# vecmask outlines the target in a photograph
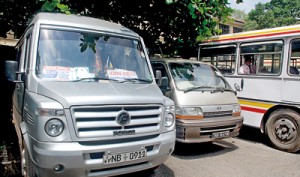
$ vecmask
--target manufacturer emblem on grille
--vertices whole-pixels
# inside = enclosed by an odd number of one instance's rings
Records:
[[[221,107],[217,107],[217,110],[221,110],[223,108]]]
[[[122,126],[124,126],[130,123],[131,118],[128,112],[126,111],[123,111],[119,112],[119,113],[116,118],[116,122]]]

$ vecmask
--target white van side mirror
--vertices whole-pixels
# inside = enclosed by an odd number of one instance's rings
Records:
[[[18,63],[17,61],[12,61],[9,60],[5,61],[5,75],[7,80],[12,82],[16,81],[17,77]]]
[[[234,85],[236,91],[240,91],[239,92],[243,90],[241,88],[236,82]]]
[[[156,70],[155,74],[155,78],[158,86],[161,86],[162,81],[162,77],[161,70]]]

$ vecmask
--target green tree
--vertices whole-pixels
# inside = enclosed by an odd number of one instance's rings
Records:
[[[232,9],[227,7],[228,4],[228,0],[177,0],[168,0],[164,1],[160,0],[144,0],[110,1],[101,0],[101,2],[91,0],[88,4],[81,1],[70,1],[70,7],[80,13],[115,22],[120,23],[138,33],[143,37],[148,48],[157,50],[160,48],[163,53],[164,54],[169,56],[178,55],[188,58],[188,57],[197,55],[197,43],[206,38],[221,32],[220,30],[216,28],[219,21],[226,22],[232,11]]]
[[[226,22],[231,14],[232,9],[228,7],[228,0],[141,0],[89,0],[88,2],[80,0],[49,0],[47,1],[43,0],[39,1],[35,0],[0,0],[0,12],[1,36],[5,35],[5,32],[11,29],[16,32],[18,38],[28,25],[28,20],[32,15],[38,11],[58,11],[66,13],[73,13],[90,16],[119,23],[139,33],[143,38],[148,48],[153,49],[161,48],[164,54],[171,56],[176,55],[180,55],[186,57],[195,56],[198,42],[213,35],[220,33],[220,30],[216,28],[218,22]]]
[[[298,0],[271,0],[270,2],[263,4],[265,3],[258,3],[255,7],[255,9],[250,11],[248,15],[249,17],[247,21],[246,20],[245,30],[255,30],[267,28],[277,27],[291,25],[296,24],[300,15],[300,1]]]
[[[244,11],[237,9],[233,9],[233,11],[231,15],[231,17],[235,18],[233,19],[241,20],[245,21],[248,17],[248,14]]]

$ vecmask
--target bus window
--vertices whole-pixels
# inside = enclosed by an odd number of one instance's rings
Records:
[[[298,39],[299,40],[295,40],[291,42],[291,48],[290,46],[291,51],[290,55],[291,55],[289,63],[289,74],[294,75],[299,75],[300,65],[300,40]]]
[[[269,41],[265,42],[245,43],[241,45],[241,49],[240,66],[242,66],[245,62],[245,56],[252,56],[253,60],[251,62],[252,65],[255,66],[255,72],[253,72],[253,74],[260,75],[268,74],[272,74],[276,75],[280,73],[282,60],[283,46],[283,41]],[[238,73],[241,74],[243,73]]]
[[[221,45],[217,46],[207,46],[200,48],[200,61],[205,62],[211,63],[213,65],[217,68],[224,74],[233,74],[236,63],[235,64],[236,58],[236,45]]]

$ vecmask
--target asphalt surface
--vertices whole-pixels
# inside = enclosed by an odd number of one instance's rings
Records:
[[[289,153],[277,150],[272,147],[268,139],[256,129],[248,127],[243,127],[239,136],[235,138],[230,138],[213,143],[185,144],[177,143],[174,151],[171,157],[153,173],[141,172],[124,175],[121,177],[138,176],[161,177],[300,177],[300,152],[293,153]]]

